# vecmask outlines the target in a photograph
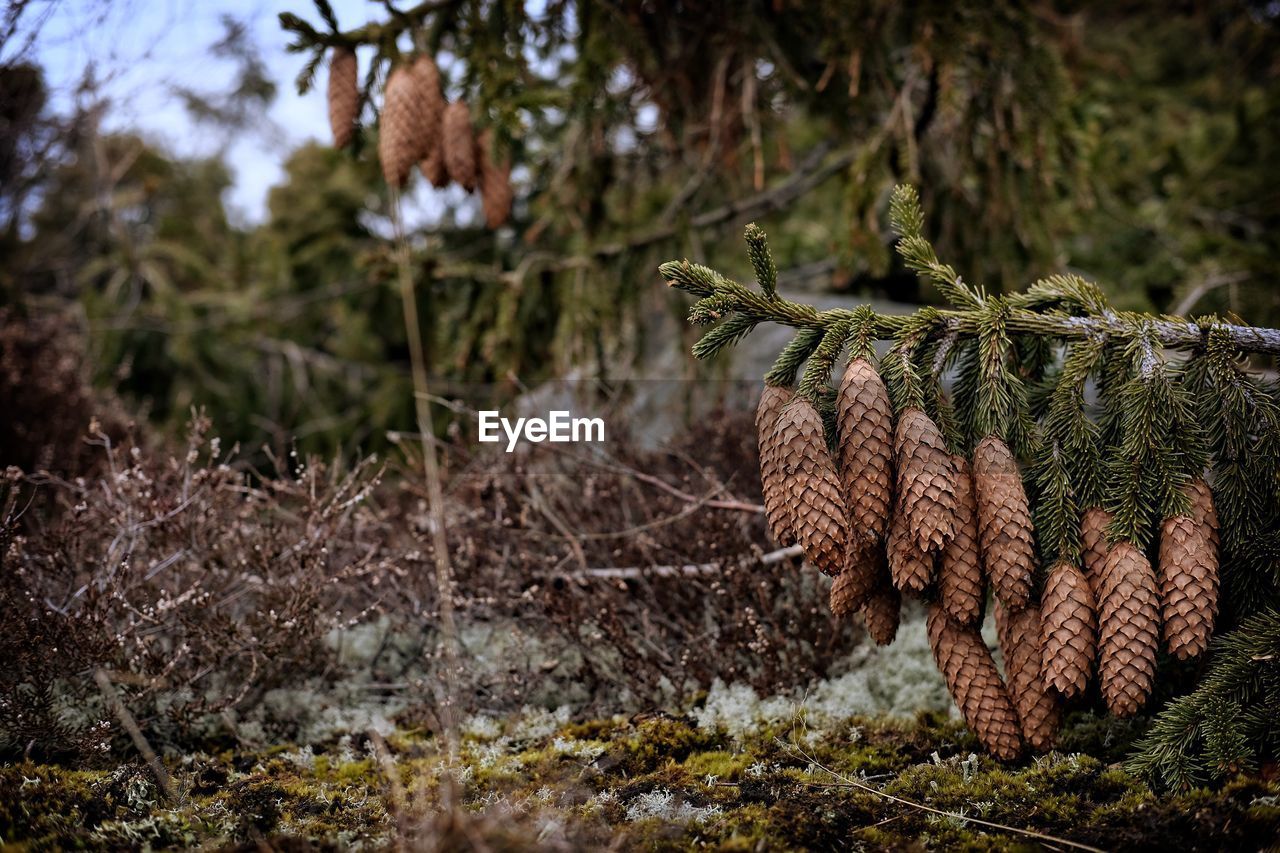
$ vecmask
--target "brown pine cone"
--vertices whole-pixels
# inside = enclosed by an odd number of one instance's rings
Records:
[[[1030,601],[1031,585],[1035,567],[1035,555],[1032,522],[1028,502],[1016,460],[1004,441],[992,434],[979,442],[974,452],[973,475],[981,549],[987,573],[997,597],[1013,610],[1025,609]]]
[[[911,408],[900,413],[895,433],[895,446],[899,504],[907,513],[908,527],[920,550],[930,553],[940,552],[953,535],[955,510],[954,468],[943,437],[936,424],[922,410]]]
[[[446,102],[443,95],[438,68],[433,58],[426,54],[420,54],[415,58],[412,68],[415,80],[415,93],[419,124],[419,136],[415,153],[421,172],[430,179],[433,168],[428,161],[438,156],[442,145],[442,120]]]
[[[383,174],[388,185],[397,188],[402,188],[408,179],[412,166],[417,159],[418,144],[421,137],[415,78],[409,66],[401,65],[392,69],[385,87],[383,108],[380,121],[378,151]]]
[[[480,135],[477,141],[477,159],[479,163],[479,189],[482,201],[482,206],[487,226],[492,229],[496,229],[506,222],[510,214],[513,200],[513,192],[510,180],[511,166],[508,160],[497,162],[493,161],[492,144],[492,132],[486,128]]]
[[[878,583],[861,610],[867,631],[878,646],[886,646],[894,641],[900,622],[901,595],[888,581],[887,574],[882,582]]]
[[[1196,479],[1189,484],[1185,491],[1192,505],[1191,516],[1198,524],[1204,525],[1208,528],[1210,540],[1215,550],[1219,547],[1220,541],[1219,521],[1211,489],[1203,479]]]
[[[956,505],[955,535],[942,552],[939,574],[939,593],[941,606],[953,620],[961,624],[974,624],[981,620],[985,591],[979,547],[976,517],[976,505],[968,462],[961,456],[954,456],[953,460],[957,474],[955,483]]]
[[[423,175],[435,188],[441,189],[449,185],[449,177],[444,161],[443,146],[438,139],[436,145],[426,152],[425,156],[419,161],[419,168]]]
[[[830,606],[833,614],[841,616],[861,608],[868,602],[880,577],[885,558],[883,545],[876,543],[855,543],[843,571],[836,577],[830,591]]]
[[[1109,710],[1119,718],[1135,715],[1146,702],[1153,684],[1159,638],[1159,604],[1156,577],[1146,557],[1132,542],[1118,541],[1111,547],[1102,571],[1099,607],[1099,673],[1103,694]]]
[[[1061,709],[1058,696],[1050,690],[1043,674],[1042,634],[1039,608],[1031,607],[1012,613],[997,599],[994,606],[994,613],[1001,649],[1004,656],[1008,687],[1024,738],[1035,751],[1047,751],[1053,747],[1061,722]]]
[[[1102,508],[1094,507],[1084,511],[1081,522],[1082,563],[1084,573],[1097,602],[1101,592],[1101,575],[1109,549],[1107,530],[1111,523],[1113,517]]]
[[[927,625],[930,645],[935,661],[962,716],[988,752],[1003,760],[1014,760],[1021,752],[1018,718],[991,655],[976,626],[962,626],[949,619],[943,609],[935,603],[928,607]]]
[[[1204,652],[1212,635],[1218,607],[1218,558],[1209,524],[1199,524],[1188,516],[1175,516],[1162,522],[1159,552],[1159,574],[1164,641],[1171,655],[1180,660],[1188,660]]]
[[[1043,636],[1043,668],[1047,682],[1065,697],[1073,697],[1083,692],[1087,685],[1093,668],[1096,651],[1097,622],[1093,594],[1087,579],[1080,569],[1065,560],[1057,563],[1050,572],[1042,598],[1041,617]]]
[[[359,109],[358,63],[355,53],[348,48],[336,47],[331,52],[327,94],[329,119],[335,148],[345,148],[350,144],[354,136]]]
[[[828,449],[822,419],[813,404],[806,399],[798,397],[783,409],[778,422],[781,466],[787,487],[786,494],[794,513],[794,530],[806,556],[818,569],[833,577],[841,573],[848,558],[847,514],[835,464]]]
[[[837,420],[840,438],[840,467],[846,502],[850,512],[850,532],[855,538],[882,541],[888,530],[893,498],[893,426],[892,409],[886,388],[877,371],[867,360],[859,358],[850,361],[843,375],[837,402]]]
[[[451,103],[444,109],[442,123],[442,143],[444,163],[450,178],[469,193],[475,189],[478,177],[475,137],[472,127],[469,109],[466,103],[460,100]]]
[[[782,469],[781,448],[777,427],[779,416],[786,405],[794,399],[794,393],[791,389],[781,386],[766,385],[757,408],[756,419],[762,488],[766,516],[774,539],[781,545],[785,547],[795,544],[796,538],[793,529],[793,511],[788,498],[788,486]]]
[[[908,515],[903,509],[900,502],[893,515],[887,541],[887,558],[893,585],[897,590],[918,596],[932,584],[935,564],[935,556],[921,550],[916,540],[910,533]]]

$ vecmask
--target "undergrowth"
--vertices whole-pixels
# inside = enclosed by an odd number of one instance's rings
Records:
[[[0,767],[0,839],[37,847],[101,849],[184,846],[296,849],[305,845],[376,848],[407,845],[427,849],[580,849],[610,845],[628,849],[896,849],[908,846],[978,849],[1062,848],[1064,840],[1103,849],[1257,849],[1273,842],[1280,827],[1280,783],[1242,776],[1216,791],[1158,797],[1121,769],[1086,754],[1058,752],[1015,767],[984,757],[973,737],[948,718],[929,713],[912,720],[852,717],[812,730],[799,713],[745,736],[697,724],[691,716],[643,715],[571,723],[542,711],[506,719],[473,718],[452,774],[432,737],[419,730],[395,730],[384,739],[351,733],[318,747],[198,752],[169,762],[179,798],[165,803],[145,766],[90,771],[19,762]],[[1098,735],[1096,719],[1069,720],[1066,736],[1084,745]]]

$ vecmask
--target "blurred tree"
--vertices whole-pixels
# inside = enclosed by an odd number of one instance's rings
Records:
[[[325,2],[315,4],[319,23],[281,16],[307,62],[299,83],[309,87],[332,46],[358,48],[364,123],[353,157],[308,146],[296,152],[259,228],[234,228],[219,199],[227,177],[218,163],[180,163],[126,135],[99,140],[96,113],[50,117],[31,71],[4,70],[5,84],[32,96],[5,102],[15,113],[0,151],[26,179],[5,185],[4,292],[82,295],[93,319],[101,377],[151,401],[156,417],[174,421],[192,401],[217,402],[218,429],[231,438],[281,443],[298,431],[313,449],[377,445],[387,428],[411,428],[407,406],[393,401],[407,374],[405,344],[390,294],[389,207],[371,158],[381,83],[390,64],[419,49],[439,58],[448,98],[467,100],[478,129],[489,128],[515,163],[516,215],[495,233],[479,227],[475,201],[455,188],[428,196],[428,220],[411,236],[430,361],[441,379],[457,383],[531,381],[564,373],[626,375],[659,307],[652,271],[660,259],[683,254],[746,273],[730,238],[748,218],[770,228],[784,288],[824,286],[911,301],[937,301],[938,294],[894,260],[884,214],[891,185],[902,179],[917,182],[938,249],[990,290],[1016,289],[1039,275],[1075,268],[1100,280],[1121,306],[1243,313],[1260,324],[1275,320],[1277,250],[1266,240],[1280,210],[1275,171],[1278,33],[1274,13],[1230,0],[1156,8],[1141,4],[895,4],[884,0],[684,4],[679,2],[551,3],[535,10],[516,0],[395,3],[382,21],[345,31]],[[197,117],[215,127],[252,129],[274,91],[252,38],[232,20],[212,50],[239,67],[228,93],[182,90]],[[58,141],[58,151],[36,156],[39,139]]]

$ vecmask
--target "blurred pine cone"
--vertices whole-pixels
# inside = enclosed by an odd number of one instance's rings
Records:
[[[480,135],[477,141],[477,157],[479,164],[479,186],[486,223],[490,229],[495,229],[504,224],[510,215],[513,199],[513,192],[510,180],[511,167],[509,160],[494,162],[492,150],[492,131],[486,128]]]
[[[936,424],[922,410],[911,408],[900,413],[895,432],[895,448],[899,507],[907,514],[907,528],[921,550],[930,553],[940,552],[953,535],[955,514],[954,469],[945,441]]]
[[[976,505],[969,466],[963,456],[952,456],[955,469],[956,518],[953,537],[943,550],[939,572],[939,593],[941,606],[953,620],[964,625],[977,623],[981,620],[985,591],[979,547],[976,514]]]
[[[1131,542],[1119,541],[1110,548],[1102,573],[1099,606],[1099,673],[1103,694],[1109,710],[1119,718],[1135,715],[1146,702],[1153,684],[1159,638],[1159,606],[1156,577],[1145,555]]]
[[[419,162],[419,168],[423,175],[435,188],[440,189],[447,187],[449,183],[449,176],[444,162],[443,147],[438,141],[434,148],[430,149]]]
[[[442,130],[442,120],[446,102],[442,92],[439,70],[433,58],[425,53],[417,55],[412,66],[415,82],[415,92],[419,122],[419,137],[415,154],[423,174],[436,186],[432,173],[435,168],[430,161],[441,156]]]
[[[781,465],[787,488],[786,494],[794,513],[794,530],[806,556],[818,569],[833,577],[842,573],[848,558],[847,515],[836,467],[828,449],[821,416],[810,401],[798,396],[782,410],[778,423]]]
[[[839,428],[841,475],[850,516],[850,533],[855,538],[882,542],[888,530],[893,498],[893,426],[892,409],[887,390],[876,369],[867,360],[859,358],[849,362],[841,381],[837,403],[837,423]]]
[[[1042,598],[1041,613],[1043,636],[1043,664],[1047,682],[1065,697],[1073,697],[1083,692],[1092,672],[1096,650],[1097,622],[1093,594],[1087,579],[1081,570],[1068,561],[1061,560],[1050,571]]]
[[[442,143],[444,164],[450,178],[461,186],[469,193],[475,189],[478,177],[478,170],[476,158],[476,141],[467,104],[460,100],[449,104],[444,110],[442,124]]]
[[[378,150],[380,163],[387,184],[398,189],[404,187],[417,156],[421,135],[415,77],[409,66],[399,65],[392,69],[385,86],[383,107],[380,120]]]
[[[327,94],[328,112],[334,147],[346,148],[354,138],[359,109],[358,65],[355,53],[347,47],[335,47],[331,52]]]
[[[1021,753],[1021,741],[1017,716],[991,655],[976,626],[962,626],[949,619],[941,606],[932,603],[928,609],[927,626],[930,645],[935,661],[962,716],[988,752],[1000,759],[1013,760]]]
[[[1031,586],[1035,565],[1033,529],[1028,502],[1016,460],[1004,441],[993,435],[981,440],[974,451],[973,474],[981,549],[987,572],[996,595],[1012,610],[1025,609],[1030,602]]]
[[[1047,751],[1053,747],[1061,722],[1061,708],[1057,695],[1049,689],[1043,674],[1042,632],[1039,608],[1031,607],[1013,613],[997,598],[994,607],[995,620],[1001,648],[1005,661],[1009,693],[1013,701],[1023,736],[1035,751]]]
[[[793,510],[790,504],[787,484],[782,465],[782,447],[777,427],[780,413],[794,398],[794,391],[782,386],[766,385],[761,395],[756,414],[761,480],[766,517],[775,540],[784,548],[796,543],[793,527]]]

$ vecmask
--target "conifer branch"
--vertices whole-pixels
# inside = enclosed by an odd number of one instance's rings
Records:
[[[1202,347],[1211,332],[1216,332],[1242,354],[1280,356],[1280,330],[1220,322],[1169,317],[1152,318],[1138,313],[1106,309],[1102,314],[1086,316],[1018,307],[1025,302],[1011,298],[1004,323],[1010,335],[1045,336],[1067,342],[1097,339],[1126,342],[1140,335],[1145,324],[1152,338],[1165,349],[1184,350]],[[782,298],[770,299],[704,266],[683,260],[664,263],[658,269],[669,286],[700,296],[724,295],[727,309],[750,316],[758,323],[771,322],[800,329],[826,330],[837,323],[855,320],[855,309],[836,308],[823,310]],[[980,331],[982,309],[936,309],[939,333],[973,337]],[[863,321],[875,340],[891,341],[907,326],[912,316],[874,312]]]

